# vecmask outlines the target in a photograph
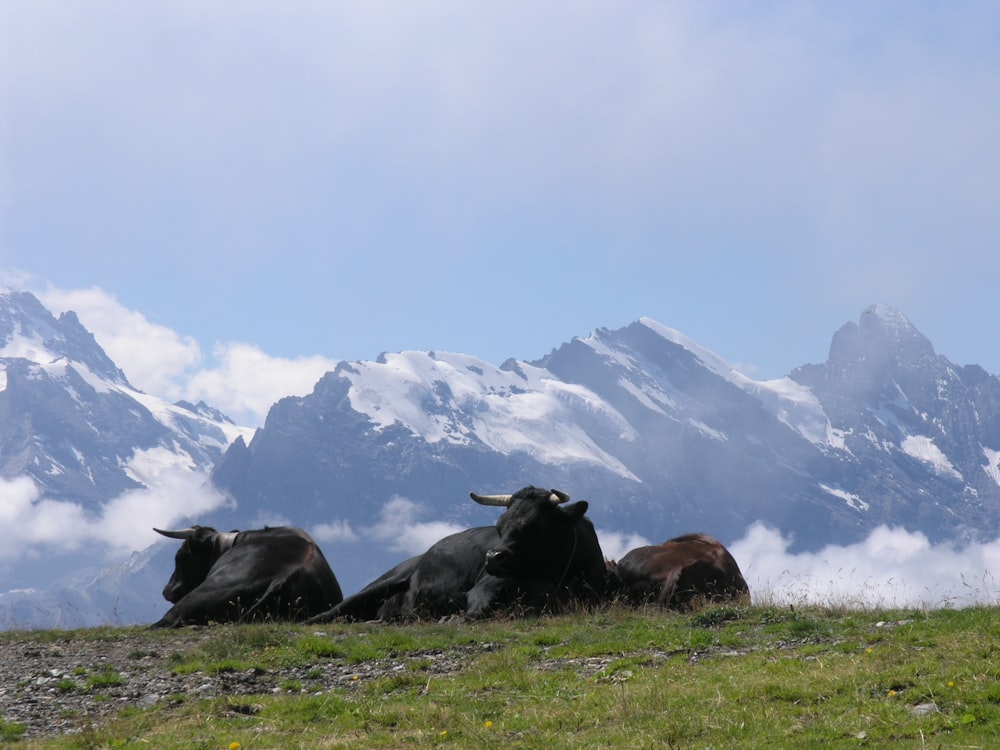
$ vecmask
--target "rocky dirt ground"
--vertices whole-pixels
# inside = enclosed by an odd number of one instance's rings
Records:
[[[210,627],[170,631],[170,638],[154,638],[146,631],[109,631],[98,637],[0,633],[0,728],[16,724],[24,730],[20,737],[40,737],[83,730],[129,707],[141,708],[182,700],[260,695],[282,692],[350,692],[372,680],[411,669],[414,661],[428,678],[457,672],[467,667],[472,654],[494,649],[496,644],[486,643],[415,652],[358,663],[336,658],[320,658],[305,667],[227,671],[213,673],[174,671],[179,656],[196,650],[215,636]],[[559,669],[569,665],[587,678],[600,677],[614,657],[543,658],[536,664],[538,669]],[[700,658],[739,655],[730,649],[715,648],[685,653],[692,662]],[[642,653],[651,665],[670,658],[678,653],[651,649]]]
[[[174,655],[195,649],[209,634],[203,630],[178,631],[172,640],[152,639],[142,633],[114,634],[100,640],[84,638],[20,639],[7,637],[0,641],[0,722],[24,726],[24,738],[78,731],[128,707],[146,707],[170,700],[265,694],[293,689],[297,686],[309,692],[355,689],[365,681],[407,669],[409,661],[419,659],[428,676],[456,671],[467,663],[467,655],[460,650],[413,654],[359,664],[337,659],[322,659],[306,668],[177,674],[173,671]]]
[[[193,651],[213,634],[205,628],[174,631],[170,640],[152,638],[141,632],[110,632],[100,639],[85,637],[15,637],[7,633],[0,641],[0,724],[23,726],[23,737],[38,737],[83,730],[128,707],[142,708],[173,701],[229,696],[237,697],[299,690],[312,693],[336,690],[349,692],[371,680],[410,669],[412,661],[419,661],[421,671],[429,677],[456,672],[468,666],[470,651],[487,651],[494,645],[458,646],[447,649],[409,653],[397,657],[377,659],[360,664],[334,658],[322,658],[306,667],[265,670],[259,669],[213,673],[175,673],[176,655]],[[590,676],[598,674],[612,661],[610,657],[572,660],[575,667]],[[538,668],[557,668],[566,664],[564,659],[542,660]],[[654,660],[669,657],[668,653],[648,655]]]

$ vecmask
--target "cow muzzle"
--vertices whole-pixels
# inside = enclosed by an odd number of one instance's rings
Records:
[[[176,604],[184,595],[179,584],[172,580],[162,589],[162,595],[164,599],[171,603]]]
[[[509,550],[495,548],[487,550],[486,555],[485,565],[487,573],[499,577],[507,577],[511,575],[511,564],[512,555]]]

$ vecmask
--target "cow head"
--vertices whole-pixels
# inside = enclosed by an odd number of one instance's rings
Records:
[[[175,603],[200,585],[206,578],[212,566],[224,550],[231,545],[235,534],[220,534],[210,527],[194,526],[186,529],[165,531],[153,528],[158,533],[169,538],[184,540],[175,557],[175,570],[161,593],[168,602]]]
[[[584,518],[589,504],[585,501],[568,504],[569,496],[557,490],[546,490],[527,486],[512,495],[483,496],[472,493],[472,498],[480,504],[501,506],[507,509],[497,521],[497,529],[500,539],[497,545],[486,552],[486,569],[491,575],[526,580],[546,579],[558,585],[578,554],[596,542],[596,536],[589,521]]]

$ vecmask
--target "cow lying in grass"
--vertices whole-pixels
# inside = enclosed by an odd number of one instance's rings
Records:
[[[266,619],[300,620],[326,610],[342,600],[342,591],[321,550],[303,529],[283,527],[221,533],[209,527],[195,526],[187,529],[168,531],[154,529],[163,536],[184,541],[175,556],[175,569],[162,595],[174,605],[153,627],[174,627],[212,622],[238,622]]]
[[[657,545],[645,546],[631,550],[617,562],[608,561],[608,595],[631,605],[653,604],[672,609],[686,609],[706,603],[726,601],[749,601],[750,595],[748,586],[734,558],[718,540],[703,534],[686,534]]]
[[[526,487],[511,495],[470,495],[477,503],[506,508],[495,525],[468,529],[441,539],[424,553],[404,561],[330,610],[309,620],[312,624],[342,618],[353,620],[394,620],[462,615],[475,620],[501,612],[531,612],[556,611],[571,601],[597,601],[603,594],[607,579],[603,555],[592,523],[585,517],[587,502],[568,503],[569,496],[557,490]]]

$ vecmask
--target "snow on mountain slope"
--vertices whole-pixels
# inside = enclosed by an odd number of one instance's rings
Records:
[[[353,409],[368,416],[379,429],[399,423],[428,443],[445,442],[456,446],[480,443],[501,454],[524,452],[543,462],[583,461],[604,465],[625,478],[634,478],[629,470],[612,455],[598,447],[572,416],[574,412],[584,411],[623,440],[635,440],[635,434],[624,418],[589,389],[560,381],[545,370],[522,363],[506,370],[467,355],[429,352],[406,352],[382,356],[375,362],[358,362],[340,370],[351,381],[350,398]]]
[[[637,481],[638,477],[609,445],[637,442],[637,428],[619,410],[591,388],[559,378],[544,367],[511,359],[500,368],[468,355],[436,352],[405,352],[381,355],[377,360],[343,364],[337,371],[352,382],[349,394],[352,407],[381,428],[399,424],[429,443],[464,445],[479,443],[502,454],[525,453],[544,463],[580,461],[603,465],[620,476]],[[712,374],[720,377],[757,399],[783,423],[816,445],[831,449],[844,449],[842,434],[832,427],[820,404],[808,388],[788,378],[756,382],[682,334],[645,317],[640,323],[662,338],[688,351]],[[647,364],[638,360],[635,351],[598,331],[580,341],[622,372],[616,383],[649,410],[665,416],[674,415],[713,440],[726,440],[726,435],[689,413],[690,397],[666,380],[650,377]],[[594,440],[597,435],[607,436],[601,446]],[[581,414],[587,417],[587,429],[581,427]]]
[[[833,427],[811,389],[789,378],[756,382],[686,336],[646,317],[636,324],[654,337],[638,342],[623,331],[599,330],[572,343],[590,350],[594,358],[567,364],[558,374],[547,368],[548,359],[533,363],[511,359],[498,367],[464,354],[414,351],[380,355],[377,360],[339,364],[334,375],[349,382],[348,397],[352,409],[366,417],[377,431],[399,426],[429,445],[479,447],[507,456],[523,454],[546,465],[560,466],[570,462],[589,463],[636,483],[641,481],[634,464],[648,419],[674,421],[718,443],[729,439],[725,425],[712,416],[713,409],[691,393],[689,378],[727,382],[758,404],[792,432],[824,451],[846,450],[842,432]],[[666,348],[705,370],[700,377],[686,363],[652,362],[653,351]],[[634,403],[626,414],[622,410],[621,394],[627,394]]]
[[[748,378],[741,378],[738,382],[744,390],[760,399],[763,405],[769,410],[782,422],[818,447],[836,450],[847,450],[843,430],[833,427],[819,400],[811,389],[787,377],[778,379],[763,381],[754,381]]]
[[[236,425],[228,419],[204,415],[196,406],[186,405],[182,403],[172,404],[129,387],[117,390],[147,409],[156,420],[170,431],[186,436],[200,446],[211,452],[222,451],[238,437],[251,439],[256,429]]]
[[[780,379],[761,381],[750,378],[716,354],[678,331],[665,326],[650,318],[642,317],[639,323],[663,338],[690,353],[708,371],[755,397],[783,423],[817,446],[832,449],[845,450],[842,432],[832,426],[819,401],[809,388],[786,377]],[[614,346],[599,332],[581,340],[600,354],[618,363],[628,371],[630,376],[619,379],[622,387],[631,389],[650,409],[679,411],[682,397],[676,390],[642,377],[642,387],[636,387],[634,374],[644,374],[645,364],[636,361],[631,351]]]
[[[58,361],[59,357],[47,349],[45,343],[38,332],[33,331],[29,333],[24,332],[20,327],[11,332],[0,348],[0,358],[20,358],[30,360],[41,365]]]
[[[980,446],[980,450],[986,462],[981,468],[992,481],[1000,487],[1000,451],[987,448]]]
[[[174,467],[192,471],[207,471],[237,436],[251,437],[252,430],[239,427],[204,405],[172,404],[135,389],[72,312],[55,318],[32,294],[20,292],[0,293],[0,407],[6,419],[0,426],[0,476],[29,475],[45,497],[94,505],[106,501],[126,490],[149,484],[161,470]]]
[[[902,440],[900,447],[904,453],[929,466],[936,474],[952,477],[958,480],[962,480],[962,476],[955,468],[947,457],[935,444],[932,438],[924,436],[908,435]]]

